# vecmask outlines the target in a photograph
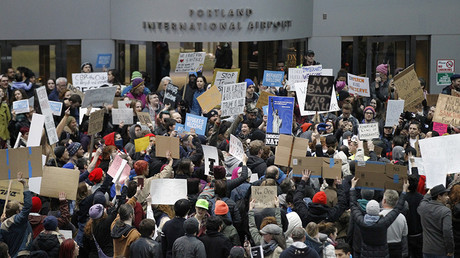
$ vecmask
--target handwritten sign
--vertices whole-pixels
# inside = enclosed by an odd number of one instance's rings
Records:
[[[18,182],[17,180],[13,180],[12,182],[8,200],[20,202],[22,203],[24,201],[23,190],[24,192],[22,183]],[[0,199],[2,200],[6,200],[7,195],[9,186],[9,180],[0,180]]]
[[[133,124],[133,109],[131,108],[127,109],[112,109],[112,124],[117,125],[119,125],[122,121],[125,125],[129,125]]]
[[[199,103],[202,109],[208,112],[221,103],[222,96],[221,93],[215,84],[214,86],[207,90],[196,99]]]
[[[356,94],[360,96],[369,97],[370,97],[369,82],[369,78],[365,77],[362,77],[358,76],[348,73],[348,92],[351,94]]]
[[[359,131],[359,139],[362,140],[373,140],[371,139],[379,138],[380,134],[379,133],[378,123],[370,123],[366,124],[359,124],[358,133]]]
[[[222,95],[221,108],[222,112],[222,116],[228,116],[240,114],[244,112],[246,92],[246,82],[241,83],[231,84],[222,85],[222,89],[221,91]]]
[[[31,124],[29,132],[29,136],[27,142],[27,147],[33,147],[40,146],[40,144],[42,136],[43,128],[45,120],[45,116],[33,112]]]
[[[207,118],[205,117],[194,115],[187,113],[186,115],[185,126],[185,130],[189,132],[192,128],[195,129],[196,134],[201,135],[205,135],[206,133]]]
[[[260,95],[256,104],[256,108],[261,108],[268,105],[268,100],[269,96],[276,96],[276,95],[265,91],[261,91],[263,92],[260,92]]]
[[[108,80],[108,76],[107,72],[102,72],[98,73],[73,73],[72,76],[72,81],[73,85],[79,89],[80,91],[84,92],[89,89],[94,88],[98,88],[103,85],[108,83],[107,82]]]
[[[229,153],[236,158],[241,161],[243,161],[244,154],[244,150],[243,146],[241,142],[238,138],[233,135],[230,135],[230,140]]]
[[[236,69],[215,69],[214,72],[213,81],[213,85],[217,86],[220,92],[222,92],[222,86],[226,84],[233,84],[238,82],[239,78],[240,69]]]
[[[48,197],[59,198],[59,192],[65,192],[67,200],[76,200],[80,172],[77,170],[63,168],[51,167],[47,167],[45,166],[43,170],[43,174],[41,182],[40,191],[40,195]]]
[[[149,113],[145,112],[137,112],[137,116],[140,123],[144,125],[153,124],[150,116]]]
[[[127,163],[127,161],[119,156],[117,154],[112,162],[112,164],[107,172],[107,174],[111,176],[113,178],[112,183],[120,182],[122,185],[128,176],[129,176],[131,168]]]
[[[62,102],[50,101],[49,100],[49,104],[53,115],[56,116],[61,116],[63,103]]]
[[[118,87],[101,87],[103,88],[99,88],[89,89],[85,91],[85,95],[81,107],[85,108],[91,105],[94,107],[98,106],[102,106],[105,104],[112,104],[114,99],[117,88]]]
[[[50,145],[51,145],[59,141],[55,126],[54,121],[53,115],[51,110],[46,89],[43,85],[42,87],[36,89],[37,98],[38,98],[40,106],[42,113],[45,117],[45,126],[48,139]]]
[[[176,86],[170,83],[169,83],[166,88],[163,100],[164,105],[169,104],[173,107],[175,107],[179,88]]]
[[[296,83],[296,90],[297,100],[298,102],[301,115],[302,116],[315,115],[316,112],[314,111],[305,110],[305,103],[306,95],[308,87],[308,82],[302,82],[300,83]],[[329,111],[320,111],[317,113],[321,114],[338,111],[340,110],[340,108],[337,101],[335,89],[333,86],[332,91],[330,104]]]
[[[28,113],[29,111],[29,103],[28,99],[26,99],[24,100],[14,101],[13,104],[13,108],[12,108],[16,113],[17,114]]]
[[[433,122],[433,130],[437,132],[442,136],[443,134],[447,133],[448,124],[447,126],[447,124],[443,124],[435,122]]]
[[[179,145],[179,138],[175,137],[163,136],[156,136],[156,151],[155,156],[158,157],[166,157],[166,152],[169,151],[171,152],[171,157],[175,159],[179,159],[180,158]]]
[[[205,175],[210,175],[213,170],[213,167],[218,165],[219,163],[219,158],[217,148],[212,146],[202,145],[205,163]]]
[[[292,97],[287,97],[269,96],[268,114],[267,129],[266,129],[268,133],[282,134],[286,134],[291,135],[292,133],[292,127],[294,104],[295,99]]]
[[[386,113],[385,126],[391,126],[398,125],[399,123],[399,118],[401,114],[404,110],[404,100],[388,100],[387,111]]]
[[[433,121],[439,123],[451,125],[456,126],[454,127],[460,126],[460,97],[456,97],[443,94],[440,94],[438,98],[438,103],[437,101],[436,109],[434,114]]]
[[[333,88],[333,84],[334,76],[321,76],[313,75],[309,76],[308,83],[307,93],[305,99],[305,110],[314,111],[329,111],[330,108],[331,96]]]
[[[102,131],[103,127],[104,116],[105,114],[105,110],[101,109],[91,113],[90,115],[88,129],[88,135],[93,135]]]
[[[132,101],[130,100],[118,100],[117,103],[119,109],[121,109],[130,108],[131,104]]]
[[[181,199],[187,199],[187,179],[156,179],[151,181],[150,188],[150,193],[152,204],[173,205],[175,204],[175,202]]]
[[[277,187],[275,186],[251,186],[251,196],[255,201],[255,208],[274,208],[275,200],[276,195],[277,197]]]
[[[311,75],[322,75],[322,65],[318,65],[314,66],[310,66],[299,68],[289,68],[288,79],[289,84],[290,88],[290,91],[296,91],[296,88],[295,83],[308,81],[308,77]]]
[[[424,99],[424,95],[420,85],[420,82],[416,73],[414,69],[414,65],[413,64],[398,74],[394,78],[394,83],[396,87],[398,94],[399,98],[405,100],[405,105],[404,110],[409,111],[415,111],[417,106],[422,103]]]
[[[176,67],[175,72],[197,72],[202,71],[205,60],[206,53],[204,52],[193,52],[189,53],[180,53],[178,59]]]
[[[281,87],[283,86],[282,83],[284,79],[284,71],[271,71],[265,70],[264,72],[263,79],[263,83],[261,83],[265,86],[272,87]]]

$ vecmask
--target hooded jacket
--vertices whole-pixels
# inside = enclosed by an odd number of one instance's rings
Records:
[[[62,235],[59,233],[55,231],[51,231],[50,233],[46,233],[44,232],[40,233],[37,237],[33,242],[32,246],[31,251],[43,250],[47,253],[49,257],[59,257],[59,249],[61,244],[64,239]]]
[[[284,258],[297,257],[301,258],[305,257],[314,258],[320,258],[319,254],[313,249],[306,245],[305,243],[301,242],[294,242],[292,245],[281,253],[280,258]]]
[[[133,242],[140,238],[140,234],[137,229],[132,226],[124,224],[120,227],[117,223],[120,219],[119,214],[116,219],[112,222],[111,229],[111,236],[113,239],[114,257],[130,257],[130,247]],[[137,198],[133,197],[128,200],[127,204],[131,205],[134,209],[135,202],[136,204]]]
[[[260,178],[265,175],[266,169],[267,169],[267,165],[263,159],[257,156],[251,155],[248,158],[247,164],[248,168],[250,168],[252,172],[253,173],[257,173],[259,178]]]
[[[44,229],[43,224],[44,219],[48,216],[37,214],[39,213],[30,213],[28,218],[33,230],[33,238],[35,239],[40,233]],[[61,216],[57,217],[58,221],[58,227],[62,229],[64,226],[68,224],[70,217],[69,209],[68,205],[67,200],[63,200],[65,201],[60,201],[60,212]]]
[[[232,242],[224,234],[220,232],[207,230],[206,235],[202,236],[199,238],[203,243],[205,246],[206,253],[208,257],[214,257],[219,258],[217,257],[227,258],[229,255],[230,251],[233,246]]]

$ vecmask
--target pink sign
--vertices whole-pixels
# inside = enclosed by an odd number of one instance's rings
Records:
[[[433,130],[437,132],[442,136],[443,134],[447,133],[447,130],[448,126],[449,125],[440,123],[434,122],[433,123]]]
[[[128,164],[127,166],[127,161],[123,159],[120,156],[116,155],[107,173],[109,175],[113,178],[113,180],[114,184],[117,180],[118,179],[119,184],[123,184],[127,177],[128,178],[130,174],[131,168]]]

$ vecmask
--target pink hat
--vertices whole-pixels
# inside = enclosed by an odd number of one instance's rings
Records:
[[[343,81],[337,81],[336,84],[336,88],[337,92],[339,92],[343,90],[346,85],[347,84]]]
[[[231,180],[232,178],[232,180],[238,178],[238,171],[240,167],[235,167],[232,172]]]
[[[388,73],[388,64],[381,64],[376,67],[376,71],[382,74],[383,74],[387,75]]]

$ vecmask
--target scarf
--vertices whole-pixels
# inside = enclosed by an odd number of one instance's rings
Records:
[[[271,255],[278,246],[278,244],[275,240],[271,240],[269,243],[265,244],[262,245],[263,253],[264,253],[264,257],[267,256]]]

